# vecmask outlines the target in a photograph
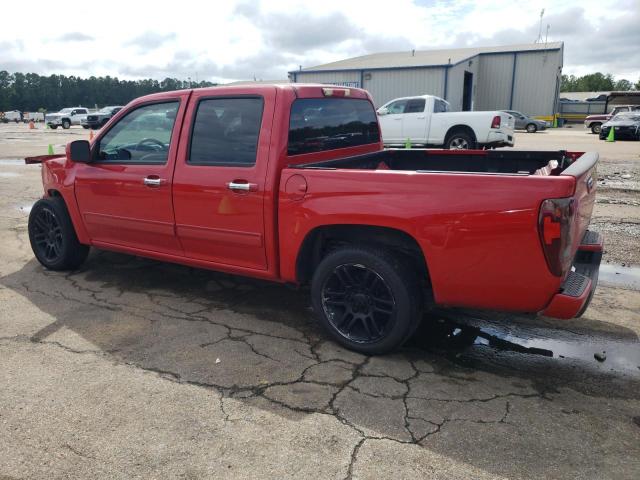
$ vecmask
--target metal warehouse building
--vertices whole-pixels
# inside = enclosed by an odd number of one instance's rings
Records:
[[[294,82],[320,83],[364,88],[370,92],[377,107],[397,97],[427,94],[436,95],[449,101],[453,111],[511,109],[538,116],[552,116],[556,111],[563,60],[563,42],[490,47],[382,53],[372,54],[290,72],[290,80]]]

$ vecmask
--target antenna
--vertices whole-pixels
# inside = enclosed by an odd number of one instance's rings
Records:
[[[548,42],[548,35],[550,27],[550,24],[547,24],[546,30],[545,41],[545,46]]]
[[[541,43],[542,41],[542,22],[544,14],[544,9],[545,8],[541,9],[540,15],[539,32],[538,37],[534,43]]]

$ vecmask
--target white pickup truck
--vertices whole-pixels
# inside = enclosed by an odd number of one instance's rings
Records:
[[[68,129],[72,125],[81,125],[82,120],[87,118],[88,109],[83,107],[73,107],[71,108],[64,108],[58,112],[45,115],[45,123],[51,128],[56,130],[59,125],[64,129]]]
[[[385,104],[377,110],[384,144],[389,146],[404,145],[409,141],[413,145],[419,145],[457,149],[492,148],[514,145],[514,117],[504,111],[450,112],[450,104],[443,99],[432,95],[422,95],[395,99]]]

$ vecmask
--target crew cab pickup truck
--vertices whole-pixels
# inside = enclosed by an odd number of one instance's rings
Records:
[[[361,89],[294,84],[230,86],[159,93],[134,100],[109,121],[91,143],[80,139],[67,144],[66,155],[27,158],[28,163],[42,162],[43,198],[33,204],[27,229],[35,256],[47,269],[64,270],[79,268],[93,247],[311,288],[311,302],[320,323],[335,340],[348,348],[371,354],[397,349],[416,329],[426,308],[456,306],[542,314],[563,319],[579,316],[587,306],[595,289],[602,248],[601,235],[587,230],[595,196],[596,153],[458,150],[383,149],[375,111],[369,94]]]
[[[590,129],[593,134],[600,134],[602,125],[610,120],[619,113],[634,111],[640,111],[640,105],[620,105],[613,108],[611,112],[607,114],[590,115],[585,118],[584,123],[585,128]]]
[[[56,130],[59,125],[64,129],[69,129],[73,125],[81,125],[82,120],[86,119],[88,113],[88,109],[81,107],[75,107],[71,108],[65,108],[56,113],[49,114],[45,115],[45,123],[51,128]]]
[[[494,111],[462,112],[450,112],[450,104],[443,99],[432,95],[413,96],[392,100],[378,109],[379,120],[384,144],[389,146],[410,144],[455,149],[494,148],[514,145],[514,117],[506,112]]]

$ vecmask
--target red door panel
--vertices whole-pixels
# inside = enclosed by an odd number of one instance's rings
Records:
[[[109,244],[177,255],[182,255],[182,249],[176,235],[171,186],[180,129],[188,96],[187,92],[177,97],[152,104],[135,106],[117,122],[110,127],[110,131],[119,128],[121,141],[130,143],[126,148],[130,159],[110,158],[101,153],[106,158],[100,158],[97,151],[93,162],[76,166],[75,193],[88,234],[94,244]],[[159,105],[155,109],[160,111],[160,104],[171,105],[172,100],[178,107],[172,129],[168,131],[161,130],[171,118],[164,118],[155,111],[136,123],[126,120],[150,105]],[[94,141],[93,150],[102,149],[101,142],[109,146],[109,132],[104,132]],[[162,147],[154,139],[154,135],[167,137],[160,141],[166,147]],[[138,152],[131,146],[142,142]]]

